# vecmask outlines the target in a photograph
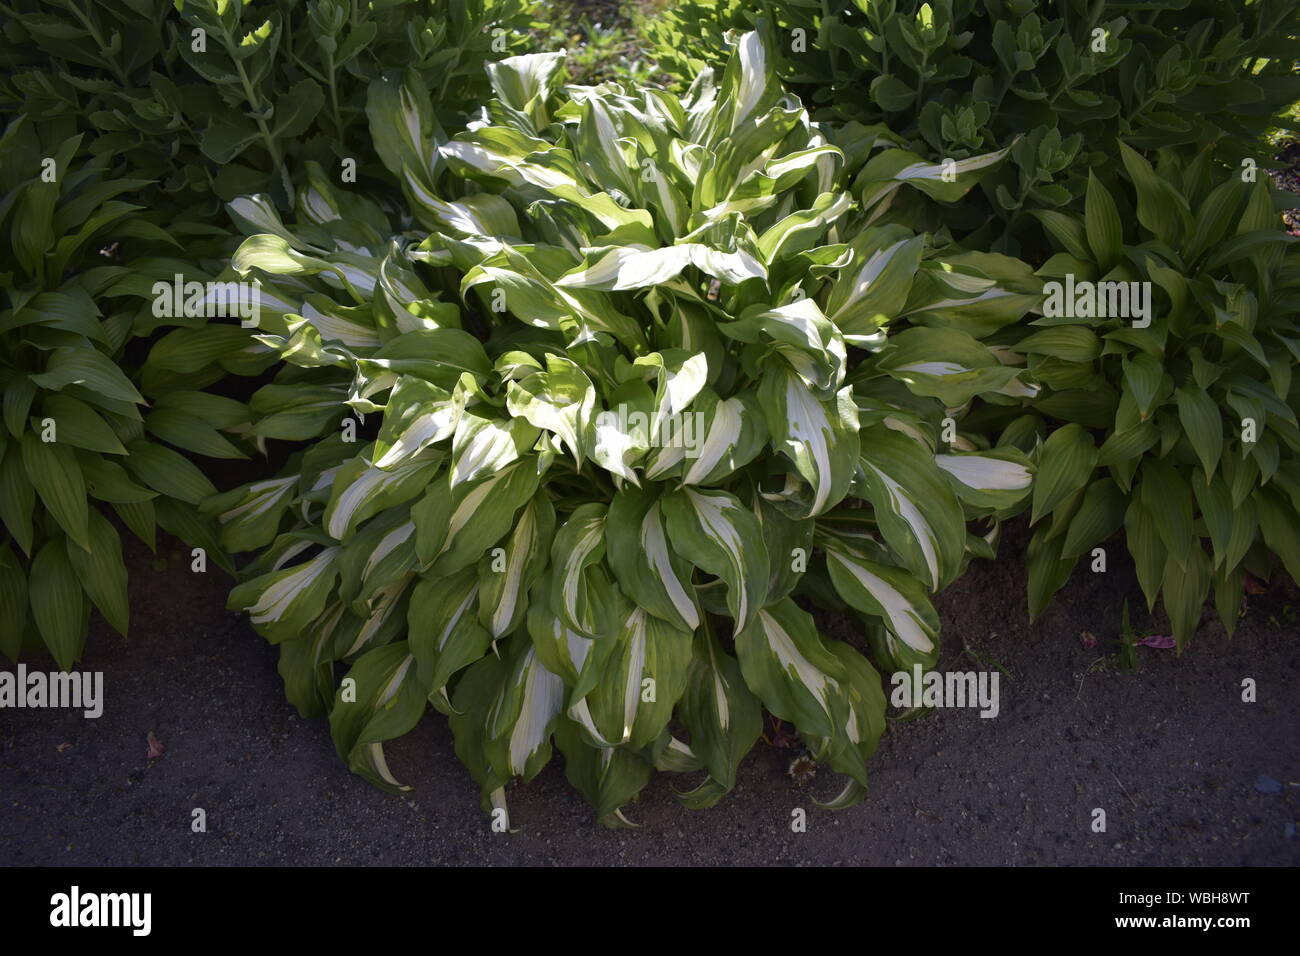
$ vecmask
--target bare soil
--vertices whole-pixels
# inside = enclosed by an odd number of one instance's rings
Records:
[[[96,621],[82,668],[105,671],[105,712],[97,721],[67,711],[7,710],[0,714],[0,864],[94,865],[107,864],[796,864],[1295,865],[1300,859],[1295,823],[1300,819],[1300,653],[1294,596],[1288,585],[1254,597],[1231,642],[1210,618],[1185,653],[1141,647],[1138,673],[1120,672],[1102,656],[1116,636],[1121,602],[1145,610],[1130,569],[1115,555],[1107,575],[1081,568],[1040,622],[1026,621],[1022,528],[1003,543],[1004,561],[978,564],[939,600],[945,622],[943,670],[981,669],[970,654],[1006,667],[997,719],[954,709],[891,724],[873,763],[873,790],[863,805],[834,814],[814,807],[840,788],[825,769],[802,789],[786,773],[793,752],[761,744],[747,757],[735,792],[710,811],[687,811],[671,795],[690,781],[660,773],[627,813],[639,830],[604,830],[564,778],[559,756],[536,781],[509,793],[514,834],[493,834],[473,782],[456,757],[446,720],[431,712],[414,732],[386,747],[392,771],[415,789],[401,797],[384,794],[347,772],[331,746],[326,722],[304,720],[283,700],[273,650],[224,606],[226,579],[192,574],[177,550],[160,573],[142,548],[132,552],[132,637],[124,640]],[[826,632],[852,638],[849,622],[826,615]],[[1258,702],[1242,703],[1241,681],[1257,680]],[[206,810],[207,833],[191,832],[192,809]],[[807,810],[807,832],[791,832],[794,809]],[[1106,810],[1107,832],[1092,832],[1093,809]],[[166,746],[162,757],[148,758],[150,731]],[[1084,647],[1084,630],[1097,636],[1098,646]]]

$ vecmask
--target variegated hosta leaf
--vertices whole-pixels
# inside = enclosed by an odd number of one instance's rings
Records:
[[[665,519],[660,500],[654,491],[625,487],[613,497],[605,523],[607,561],[621,590],[636,604],[677,627],[692,632],[699,626],[701,619],[691,580],[691,565],[670,546]]]
[[[924,250],[925,236],[913,235],[903,226],[886,226],[866,230],[853,240],[854,264],[836,278],[827,305],[827,314],[851,344],[875,344],[879,330],[903,312]]]
[[[741,35],[735,53],[730,59],[722,77],[718,93],[719,111],[710,132],[712,136],[719,139],[735,135],[744,125],[751,124],[781,96],[780,84],[776,77],[775,66],[760,34],[756,30]]]
[[[324,528],[329,535],[339,541],[346,541],[362,521],[384,509],[411,499],[420,493],[441,464],[441,456],[429,454],[412,459],[388,469],[382,469],[370,464],[368,456],[363,454],[342,467],[334,478],[330,497],[323,516]]]
[[[408,607],[408,639],[411,652],[418,661],[421,683],[434,692],[444,687],[456,672],[482,658],[491,645],[492,636],[479,622],[480,583],[476,568],[468,567],[446,577],[422,576],[413,589]]]
[[[812,486],[813,494],[808,516],[821,515],[842,500],[852,483],[860,449],[857,410],[850,387],[842,388],[829,403],[820,401],[801,377],[781,362],[776,362],[765,371],[758,390],[758,398],[764,410],[774,445],[792,462],[800,475]]]
[[[285,641],[280,644],[277,670],[284,682],[286,699],[295,706],[304,718],[313,718],[325,715],[333,701],[335,686],[332,649],[332,630],[326,626],[313,629],[299,639]]]
[[[680,350],[669,350],[636,359],[635,364],[658,369],[654,414],[650,426],[650,439],[652,444],[663,446],[672,443],[669,429],[680,428],[680,418],[704,387],[708,376],[707,356],[703,353],[690,354]]]
[[[747,625],[735,633],[736,652],[746,684],[762,701],[765,707],[779,718],[790,721],[802,732],[822,737],[832,737],[842,727],[846,716],[840,683],[845,677],[843,665],[824,643],[810,615],[786,598],[759,611]]]
[[[711,805],[733,788],[739,763],[757,740],[763,729],[761,704],[746,685],[737,660],[726,653],[711,634],[701,629],[694,637],[694,654],[680,713],[681,720],[689,734],[691,750],[708,771],[709,777],[698,789],[678,796],[689,806],[698,807]]]
[[[529,588],[546,568],[556,525],[554,509],[546,493],[539,490],[516,515],[514,528],[498,547],[490,550],[479,563],[480,597],[479,620],[495,640],[513,632],[524,619]]]
[[[351,604],[353,612],[364,615],[377,591],[390,585],[412,571],[416,563],[415,544],[415,527],[407,507],[396,507],[385,511],[365,523],[342,547],[338,560],[341,576],[338,593],[341,600]]]
[[[487,754],[487,734],[488,718],[495,705],[507,672],[507,661],[495,654],[486,654],[468,668],[458,681],[448,711],[448,721],[454,736],[456,754],[480,786],[484,811],[495,808],[505,809],[504,788],[511,778],[509,773],[495,769]]]
[[[814,532],[818,522],[815,518],[793,518],[781,508],[760,495],[754,495],[753,510],[758,519],[765,544],[771,562],[768,601],[774,601],[788,596],[799,583],[807,569],[813,550]]]
[[[945,586],[959,573],[964,552],[966,533],[961,506],[929,450],[914,440],[886,427],[873,427],[862,434],[863,483],[860,494],[874,505],[875,520],[886,543],[902,564],[933,591]]]
[[[477,381],[489,376],[491,364],[481,343],[466,331],[454,328],[420,328],[405,333],[389,341],[368,356],[355,360],[358,376],[376,379],[386,374],[393,376],[405,374],[414,375],[448,390],[454,389],[467,372]]]
[[[463,236],[484,237],[516,237],[521,234],[518,220],[513,208],[505,199],[492,193],[480,192],[452,201],[432,198],[426,203],[430,213],[436,220],[438,228]]]
[[[526,120],[533,129],[542,129],[548,122],[546,101],[563,81],[565,53],[560,52],[519,55],[488,63],[486,69],[494,91],[502,104]]]
[[[427,447],[451,437],[455,432],[465,405],[466,395],[462,387],[449,391],[415,376],[402,376],[392,389],[384,411],[382,424],[372,450],[373,464],[384,470],[410,459]]]
[[[848,775],[850,779],[839,795],[826,804],[818,804],[828,809],[842,809],[857,803],[865,796],[868,783],[866,763],[875,751],[885,727],[886,698],[881,685],[881,677],[867,660],[850,645],[841,641],[830,641],[828,647],[841,663],[845,675],[841,684],[849,715],[842,732],[824,741],[811,736],[807,741],[810,751],[816,754],[835,771]]]
[[[765,231],[759,239],[758,244],[766,262],[770,264],[791,257],[816,245],[825,234],[827,227],[844,216],[853,204],[848,194],[824,192],[814,201],[813,207],[789,214]]]
[[[551,754],[551,735],[564,703],[564,684],[562,679],[543,666],[532,643],[525,639],[512,640],[507,662],[509,666],[493,703],[486,714],[484,743],[488,758],[497,773],[509,777],[519,776],[530,781],[549,761]]]
[[[969,252],[944,256],[942,260],[923,261],[916,274],[906,310],[903,314],[911,323],[966,333],[977,338],[983,338],[1016,321],[1042,303],[1042,284],[1025,263],[998,254]]]
[[[906,385],[914,394],[936,397],[949,407],[957,407],[984,392],[1005,394],[1017,397],[1032,397],[1037,391],[1018,380],[1025,369],[1002,364],[990,349],[966,333],[954,329],[912,328],[892,336],[876,364],[879,368]]]
[[[907,571],[870,560],[860,553],[847,547],[827,544],[825,549],[830,578],[838,594],[854,609],[881,618],[889,634],[888,644],[897,670],[908,670],[913,663],[921,663],[926,667],[933,666],[938,657],[939,618],[927,596],[925,586]]]
[[[398,177],[419,213],[434,196],[434,184],[440,165],[438,146],[447,139],[433,114],[429,95],[416,71],[408,71],[401,81],[394,75],[381,77],[369,86],[367,112],[371,137],[379,156],[391,173]],[[430,218],[427,223],[432,226],[436,221]]]
[[[688,486],[663,496],[660,500],[667,523],[667,538],[673,550],[697,567],[721,579],[727,586],[726,602],[738,629],[746,627],[766,601],[769,567],[767,554],[758,520],[735,496],[721,490],[695,489]]]
[[[321,612],[339,574],[335,560],[339,552],[338,547],[326,547],[309,559],[290,567],[281,567],[237,585],[230,594],[227,605],[228,609],[247,612],[254,627],[272,644],[298,637]]]
[[[439,147],[439,154],[455,172],[468,178],[496,185],[502,183],[523,190],[559,192],[578,189],[582,176],[569,155],[554,148],[551,144],[528,133],[502,126],[481,127],[459,134]]]
[[[606,332],[628,348],[644,347],[644,332],[633,319],[620,312],[604,292],[580,287],[560,287],[554,282],[572,266],[573,256],[566,250],[538,245],[521,251],[507,247],[488,257],[467,271],[461,283],[462,297],[475,287],[484,286],[502,294],[508,312],[531,326],[559,331],[574,323],[595,332]]]
[[[951,486],[959,498],[972,505],[985,508],[1005,509],[1013,507],[1030,495],[1034,472],[1032,464],[1017,448],[997,448],[987,452],[969,452],[935,455],[935,464],[947,474]]]
[[[773,309],[758,308],[748,311],[737,322],[723,326],[723,331],[743,341],[756,341],[755,332],[761,332],[776,343],[776,349],[791,367],[809,386],[828,396],[843,384],[846,355],[845,343],[838,329],[822,312],[812,299],[802,299]]]
[[[381,341],[369,307],[349,308],[338,305],[326,296],[307,296],[302,306],[302,321],[309,323],[316,331],[323,343],[343,345],[350,349],[379,348]],[[294,332],[299,324],[290,318],[288,325],[290,332]]]
[[[295,496],[297,475],[252,483],[208,499],[200,506],[203,513],[215,515],[220,525],[222,544],[229,552],[251,551],[268,545],[276,536],[284,510],[292,503]]]
[[[590,429],[590,457],[595,463],[619,478],[638,486],[641,482],[634,468],[645,456],[650,446],[650,428],[654,406],[654,395],[644,382],[635,379],[623,383],[608,395],[609,408],[595,414]]]
[[[549,595],[550,606],[566,626],[589,638],[601,638],[611,633],[616,624],[617,590],[613,588],[603,564],[607,507],[598,503],[588,503],[579,507],[561,524],[552,544]]]
[[[969,157],[946,164],[930,164],[923,157],[903,149],[886,149],[870,160],[860,174],[857,182],[866,184],[862,194],[863,210],[881,212],[887,206],[889,197],[904,184],[917,188],[933,199],[948,203],[954,202],[975,186],[987,171],[999,163],[1010,152],[1009,147],[995,152]]]
[[[339,659],[348,659],[369,649],[389,643],[404,630],[413,574],[407,573],[398,579],[374,591],[365,602],[357,600],[340,621],[334,636],[334,652]]]
[[[682,479],[684,484],[705,485],[720,482],[756,458],[767,444],[768,435],[762,408],[754,393],[745,391],[724,400],[706,386],[695,400],[683,420],[682,441],[684,452]]]
[[[576,363],[566,357],[548,354],[546,358],[547,369],[508,384],[507,408],[511,415],[522,417],[536,427],[553,433],[562,441],[564,446],[581,468],[585,453],[591,444],[590,432],[593,426],[593,411],[596,399],[595,390],[589,378]]]
[[[576,722],[561,716],[555,730],[555,742],[564,756],[565,774],[570,784],[579,790],[595,810],[598,818],[604,825],[616,827],[633,825],[622,814],[620,808],[630,802],[650,780],[653,770],[652,764],[628,747],[601,748],[592,746],[587,740],[585,733]]]
[[[606,291],[630,290],[659,285],[678,276],[691,262],[691,243],[654,248],[624,246],[587,251],[584,263],[567,273],[556,281],[556,286],[596,289]]]
[[[459,484],[455,489],[450,487],[449,476],[445,474],[428,486],[423,498],[412,507],[412,519],[416,526],[416,545],[417,555],[426,573],[432,576],[447,575],[477,562],[512,526],[515,513],[538,489],[538,477],[531,461],[513,464],[476,482]]]
[[[547,668],[562,677],[569,690],[569,698],[566,707],[574,707],[602,678],[607,662],[619,646],[613,634],[597,639],[588,638],[568,627],[551,609],[545,580],[532,588],[527,616],[527,631],[540,658]]]
[[[648,745],[661,735],[685,689],[691,654],[691,633],[676,627],[640,608],[627,609],[613,639],[617,643],[606,664],[599,683],[569,710],[569,716],[580,724],[598,746],[617,746],[623,744],[639,749]]]
[[[488,416],[476,408],[463,411],[457,424],[452,443],[452,463],[450,479],[452,489],[496,473],[527,455],[537,439],[540,430],[524,418]]]
[[[626,151],[630,149],[632,143],[621,138],[609,109],[600,95],[589,95],[584,98],[581,118],[578,124],[577,143],[579,155],[588,165],[596,181],[615,186],[628,195],[633,194],[638,171],[633,163],[629,163]]]
[[[419,681],[416,661],[405,641],[375,648],[358,659],[341,685],[330,715],[331,732],[338,752],[350,769],[383,789],[394,791],[411,789],[395,779],[387,766],[382,743],[411,731],[423,713],[428,691]]]

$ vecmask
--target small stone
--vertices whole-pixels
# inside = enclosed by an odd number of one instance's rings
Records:
[[[1266,775],[1260,775],[1255,784],[1255,789],[1259,792],[1269,794],[1274,794],[1282,792],[1283,788],[1280,782]]]

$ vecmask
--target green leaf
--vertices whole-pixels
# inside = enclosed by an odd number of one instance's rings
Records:
[[[1111,478],[1101,478],[1088,485],[1082,501],[1070,521],[1069,529],[1061,546],[1061,557],[1067,559],[1072,559],[1107,541],[1123,524],[1127,506],[1127,497]]]
[[[761,704],[746,685],[738,661],[724,652],[717,639],[702,630],[696,634],[687,688],[680,707],[680,719],[690,736],[691,750],[701,761],[709,774],[709,780],[725,793],[734,787],[739,763],[757,740],[763,729]],[[692,805],[693,793],[679,795],[688,805]]]
[[[402,641],[372,649],[360,656],[348,673],[336,697],[330,716],[330,726],[337,752],[352,771],[360,774],[377,787],[393,792],[411,789],[395,779],[389,769],[383,753],[383,743],[406,733],[414,727],[425,710],[427,691],[418,680],[416,663],[407,643]]]
[[[759,385],[758,399],[764,411],[773,443],[794,465],[799,474],[812,486],[813,494],[807,517],[823,514],[843,499],[853,478],[859,453],[858,416],[851,389],[847,387],[836,393],[833,402],[821,402],[802,378],[791,369],[777,366],[766,370]]]
[[[43,397],[42,412],[44,416],[53,419],[56,429],[57,441],[74,447],[107,454],[126,454],[126,450],[109,424],[90,406],[72,397],[58,393],[51,393]]]
[[[727,606],[739,629],[747,626],[766,601],[769,563],[757,517],[731,494],[720,490],[694,489],[689,486],[662,496],[661,501],[667,523],[667,537],[675,551],[697,567],[723,580],[727,586]]]
[[[1081,425],[1071,424],[1062,427],[1053,432],[1044,443],[1040,452],[1036,478],[1033,489],[1031,522],[1035,523],[1062,501],[1083,487],[1091,475],[1097,461],[1097,449],[1087,431]]]
[[[1169,617],[1179,653],[1184,649],[1197,627],[1202,617],[1202,608],[1211,584],[1211,562],[1198,542],[1181,555],[1171,553],[1166,561],[1162,591],[1164,604]]]
[[[125,461],[126,467],[142,482],[160,493],[190,504],[198,504],[208,497],[216,493],[216,489],[211,482],[195,465],[173,450],[145,440],[139,440],[128,444],[128,455]]]
[[[123,560],[120,538],[111,524],[96,509],[89,512],[89,536],[91,547],[84,550],[69,539],[66,549],[68,558],[86,594],[113,628],[125,637],[128,631],[129,609],[127,570]]]
[[[1122,160],[1133,182],[1137,201],[1137,216],[1140,223],[1159,239],[1176,248],[1184,235],[1192,226],[1192,217],[1185,199],[1165,180],[1159,176],[1140,153],[1120,141],[1119,147]]]
[[[605,524],[606,558],[620,589],[638,605],[679,628],[692,632],[699,626],[701,618],[691,579],[691,566],[670,545],[661,500],[651,491],[625,486],[613,497]]]
[[[517,513],[513,530],[502,543],[500,554],[495,548],[480,561],[479,619],[494,640],[513,632],[523,620],[528,606],[528,589],[546,567],[555,533],[556,520],[553,506],[545,493],[538,493]]]
[[[834,736],[844,715],[840,683],[846,676],[842,663],[825,645],[810,616],[787,598],[759,611],[748,624],[736,633],[736,651],[747,686],[762,700],[765,707],[779,718],[792,722],[802,732],[824,737]]]
[[[107,357],[93,348],[57,347],[50,352],[43,373],[30,378],[40,387],[56,391],[70,385],[78,385],[111,399],[135,403],[143,403],[143,399],[118,367]]]
[[[1148,612],[1153,608],[1163,580],[1168,552],[1154,517],[1138,498],[1134,497],[1131,501],[1125,517],[1126,539],[1128,548],[1135,562],[1138,579],[1147,600]]]
[[[1222,412],[1211,397],[1202,389],[1190,386],[1183,386],[1175,390],[1180,421],[1188,438],[1198,457],[1207,476],[1214,476],[1223,448]]]
[[[1043,613],[1052,597],[1066,582],[1077,561],[1073,558],[1063,558],[1061,554],[1062,540],[1060,536],[1050,537],[1048,526],[1042,526],[1036,529],[1031,539],[1027,554],[1028,590],[1028,607],[1031,621],[1035,620]]]
[[[1119,259],[1123,248],[1123,227],[1114,199],[1104,186],[1090,170],[1085,202],[1085,227],[1088,244],[1093,256],[1103,273],[1109,271]]]
[[[1156,530],[1172,560],[1179,561],[1196,545],[1193,528],[1193,509],[1191,488],[1174,467],[1165,461],[1149,458],[1143,462],[1137,496],[1155,524]]]
[[[34,559],[28,584],[33,618],[42,637],[61,671],[70,671],[77,660],[81,658],[86,637],[87,607],[75,570],[69,561],[63,539],[53,538],[43,546]]]
[[[84,477],[72,449],[55,443],[45,443],[31,432],[21,438],[22,459],[27,478],[53,517],[73,541],[89,551],[90,545],[88,530],[88,509]]]
[[[856,494],[872,503],[882,537],[901,564],[934,592],[952,581],[959,572],[965,548],[965,523],[961,506],[946,477],[948,473],[937,466],[933,455],[916,441],[889,428],[876,427],[863,434],[862,485]]]
[[[1159,360],[1143,351],[1126,357],[1123,362],[1123,372],[1126,390],[1132,397],[1141,416],[1144,420],[1150,416],[1164,377],[1164,370]]]
[[[888,646],[897,668],[905,671],[917,662],[927,669],[938,661],[940,620],[928,597],[925,586],[908,572],[873,561],[847,548],[827,544],[825,548],[829,574],[836,591],[853,608],[881,619],[888,631]]]
[[[28,583],[23,563],[6,544],[0,546],[0,653],[16,663],[22,650],[23,640],[28,628]]]

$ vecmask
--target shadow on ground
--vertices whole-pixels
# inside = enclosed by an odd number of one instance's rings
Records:
[[[1299,602],[1281,588],[1255,598],[1230,643],[1216,620],[1207,621],[1180,660],[1169,650],[1139,648],[1140,672],[1128,674],[1097,662],[1116,633],[1122,600],[1144,611],[1129,568],[1094,575],[1083,565],[1039,623],[1026,622],[1022,533],[1003,544],[1006,561],[978,564],[939,600],[945,625],[943,669],[977,669],[970,653],[1005,666],[999,717],[982,720],[974,710],[938,712],[919,720],[892,723],[873,762],[873,789],[865,804],[835,814],[814,807],[839,789],[826,770],[802,790],[785,773],[791,754],[760,744],[745,762],[734,794],[710,811],[680,808],[668,784],[682,779],[660,773],[627,813],[640,830],[605,831],[563,777],[559,756],[533,784],[510,790],[513,835],[493,834],[443,718],[431,713],[414,732],[386,747],[391,769],[414,788],[405,798],[383,794],[347,772],[333,750],[325,721],[304,721],[282,698],[273,650],[224,607],[224,578],[195,576],[175,552],[166,571],[154,572],[148,553],[132,555],[132,633],[125,641],[97,621],[81,668],[105,671],[105,711],[96,721],[65,711],[0,711],[0,864],[804,864],[1293,865],[1300,862],[1300,719]],[[166,746],[165,756],[149,760],[146,739],[151,730]],[[1241,681],[1258,681],[1258,703],[1242,703]],[[204,808],[209,832],[191,832],[191,811]],[[807,832],[791,832],[794,808],[808,810]],[[1107,832],[1091,832],[1094,807],[1106,810]],[[1261,775],[1281,783],[1281,793],[1257,789]],[[845,637],[846,622],[829,620],[826,631]],[[1079,637],[1086,629],[1101,641],[1089,649]]]

